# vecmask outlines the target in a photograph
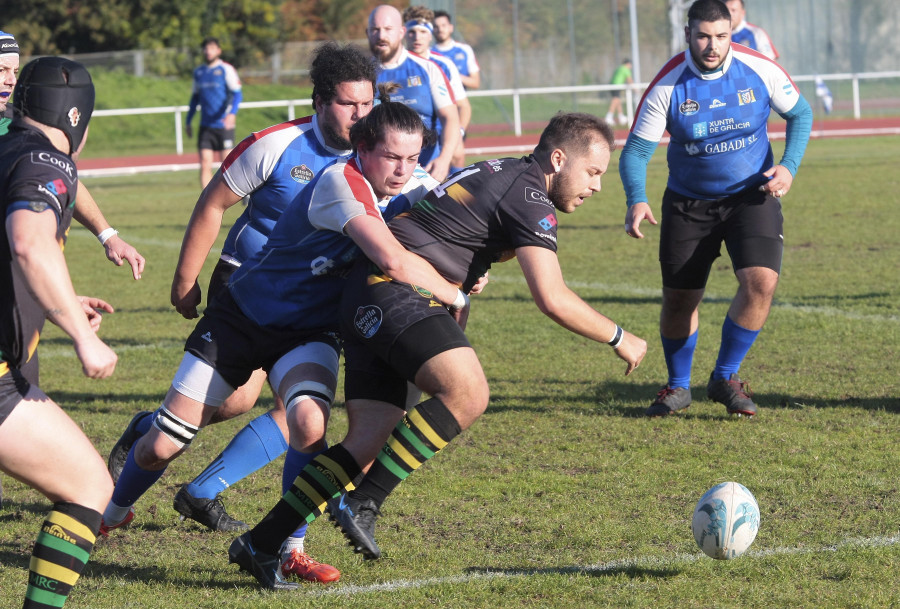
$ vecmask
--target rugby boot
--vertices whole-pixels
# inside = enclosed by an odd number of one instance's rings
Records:
[[[728,379],[714,379],[711,373],[707,389],[707,394],[710,399],[725,405],[728,413],[746,416],[754,416],[757,412],[757,407],[751,399],[752,394],[748,384],[740,380],[736,373],[732,373]]]
[[[249,525],[230,516],[227,512],[221,500],[219,495],[211,499],[203,498],[195,498],[188,493],[186,486],[182,486],[174,497],[173,508],[182,515],[180,520],[191,519],[214,531],[222,531],[239,532],[249,530]]]
[[[288,577],[294,575],[307,581],[325,583],[339,580],[341,574],[338,569],[330,565],[316,561],[305,552],[299,549],[293,549],[287,557],[282,553],[282,561],[281,570],[283,577]]]
[[[355,552],[363,554],[364,558],[373,560],[381,557],[381,551],[374,538],[374,532],[376,520],[380,513],[373,499],[358,500],[351,497],[346,493],[337,498],[333,498],[328,501],[327,506],[329,518],[342,532]]]
[[[134,519],[135,513],[134,507],[132,506],[123,520],[116,524],[112,525],[108,525],[105,521],[101,520],[101,525],[99,531],[99,535],[103,537],[108,537],[110,531],[127,527],[132,521]]]
[[[291,582],[284,579],[282,573],[280,557],[276,554],[269,554],[254,548],[251,541],[250,533],[246,532],[234,540],[229,547],[229,563],[234,563],[238,565],[241,571],[245,571],[251,574],[263,588],[277,590],[295,590],[301,585],[297,582]]]
[[[670,388],[666,386],[659,391],[655,400],[645,411],[645,415],[649,417],[655,417],[666,416],[676,412],[687,408],[691,403],[691,393],[689,389],[685,388]]]
[[[128,455],[132,447],[142,435],[136,429],[138,424],[147,416],[152,414],[152,411],[139,411],[132,419],[121,436],[111,450],[108,460],[108,469],[115,485],[127,460]]]

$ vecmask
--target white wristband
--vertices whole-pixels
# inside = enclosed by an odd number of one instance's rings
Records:
[[[113,236],[118,234],[117,230],[111,227],[105,229],[98,234],[97,237],[102,246]]]
[[[464,308],[469,305],[469,297],[460,289],[458,289],[458,293],[455,300],[449,307],[450,310],[458,310]]]
[[[620,345],[624,337],[624,331],[620,326],[616,325],[615,333],[612,339],[608,343],[613,349],[617,349]]]

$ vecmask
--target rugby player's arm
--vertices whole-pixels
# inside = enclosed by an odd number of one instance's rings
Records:
[[[381,219],[366,215],[360,215],[353,218],[345,224],[344,231],[360,248],[366,256],[393,280],[421,287],[429,291],[443,304],[448,306],[454,303],[460,291],[457,285],[449,282],[435,270],[429,262],[404,248]]]
[[[467,76],[461,74],[461,79],[464,86],[468,89],[480,89],[481,79],[480,71],[477,71],[472,74]]]
[[[425,169],[438,181],[442,181],[447,177],[452,157],[460,138],[460,118],[457,105],[454,103],[436,110],[439,119],[442,124],[441,143],[441,151],[438,157],[432,160]]]
[[[570,289],[565,283],[556,253],[549,249],[537,246],[523,246],[516,249],[516,256],[522,269],[529,289],[539,310],[561,326],[572,332],[601,343],[610,343],[617,333],[617,324],[595,310]],[[639,365],[645,354],[647,346],[645,341],[623,330],[622,341],[615,350],[616,355],[628,364],[625,374],[629,374]]]
[[[625,227],[626,233],[635,238],[644,238],[639,229],[640,223],[645,219],[652,224],[658,224],[647,201],[646,188],[646,180],[647,166],[658,144],[642,138],[631,132],[628,137],[619,159],[619,170],[626,196],[627,210],[625,220]]]
[[[198,317],[197,307],[201,301],[201,292],[197,279],[221,229],[222,221],[225,211],[241,200],[241,196],[232,191],[224,179],[221,172],[217,172],[201,194],[196,204],[186,230],[171,288],[171,302],[178,312],[188,319]]]
[[[57,325],[73,339],[76,352],[82,364],[84,373],[91,378],[105,378],[113,372],[117,359],[115,353],[98,338],[73,287],[60,246],[56,239],[58,220],[52,211],[35,212],[28,209],[17,209],[7,214],[6,227],[12,257],[20,268],[29,292],[42,308],[48,320]]]
[[[96,202],[84,184],[79,180],[77,188],[73,218],[99,238],[100,234],[111,227],[99,208]],[[134,280],[140,279],[145,265],[145,259],[135,248],[126,242],[116,232],[107,238],[103,245],[108,259],[119,267],[126,261],[130,264]]]

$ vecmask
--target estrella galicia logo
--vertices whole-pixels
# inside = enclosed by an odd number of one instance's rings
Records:
[[[372,305],[358,307],[354,320],[354,326],[359,335],[366,339],[371,338],[377,333],[383,320],[383,312],[379,307]]]
[[[545,194],[541,190],[531,187],[525,186],[525,202],[541,204],[552,208],[552,204]]]
[[[702,122],[693,124],[693,135],[694,139],[700,139],[706,137],[708,134],[708,122]]]
[[[543,230],[548,231],[557,225],[557,220],[555,214],[550,214],[538,222]]]
[[[699,112],[700,106],[698,102],[690,99],[686,99],[679,107],[679,112],[686,116],[690,116],[695,114]]]
[[[294,166],[289,173],[292,179],[299,183],[308,184],[313,179],[314,175],[312,170],[304,164],[299,166]]]

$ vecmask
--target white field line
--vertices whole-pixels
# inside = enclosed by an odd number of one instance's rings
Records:
[[[840,317],[851,320],[882,322],[900,322],[900,315],[864,314],[835,307],[794,304],[786,301],[780,301],[776,298],[772,305],[772,309],[801,313],[814,314],[833,317]],[[634,296],[646,296],[655,297],[661,300],[661,289],[653,288],[646,288],[625,284],[610,284],[598,282],[566,281],[567,285],[572,288],[601,291],[605,294],[626,294]],[[711,302],[730,303],[734,295],[723,296],[707,291],[704,296],[704,302]],[[491,281],[502,283],[514,283],[525,285],[525,280],[521,277],[492,277]]]
[[[576,565],[558,567],[510,569],[450,576],[399,580],[367,585],[351,585],[321,589],[304,590],[301,594],[308,597],[337,596],[347,596],[414,589],[451,584],[465,584],[488,580],[524,578],[543,575],[562,575],[606,573],[634,568],[659,567],[673,567],[711,559],[700,553],[655,557],[618,559],[604,563],[581,566]],[[820,554],[859,549],[870,549],[894,546],[900,543],[900,535],[860,538],[851,538],[840,541],[832,545],[813,547],[786,547],[747,552],[744,556],[755,558],[762,558],[782,556]]]

